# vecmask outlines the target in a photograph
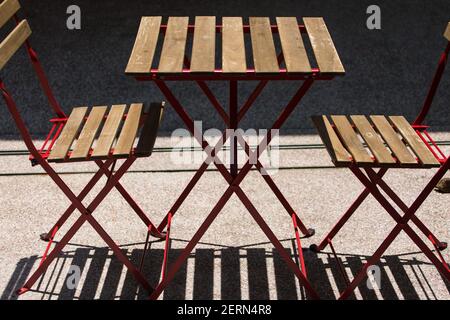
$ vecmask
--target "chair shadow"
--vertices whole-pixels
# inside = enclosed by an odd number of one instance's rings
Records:
[[[193,271],[188,272],[187,262],[179,271],[172,282],[163,293],[163,300],[179,300],[183,299],[206,300],[218,299],[227,300],[239,300],[243,299],[258,300],[276,299],[285,300],[305,300],[305,292],[295,276],[275,249],[259,248],[257,244],[241,247],[197,248],[189,258],[189,262],[195,266]],[[58,299],[63,300],[84,299],[118,299],[131,300],[148,298],[147,292],[140,287],[128,270],[124,273],[124,267],[107,247],[86,247],[81,245],[71,244],[75,249],[61,254],[52,264],[44,276],[35,284],[32,291],[41,295],[39,299]],[[381,274],[382,284],[377,292],[369,288],[364,280],[359,287],[360,299],[369,300],[386,299],[392,300],[403,299],[420,299],[419,291],[429,299],[436,299],[436,295],[423,272],[422,267],[429,264],[407,256],[415,253],[385,256],[379,265]],[[335,257],[327,252],[316,254],[304,248],[304,256],[309,280],[322,299],[336,299],[338,293],[345,289],[346,283]],[[13,300],[18,299],[16,292],[35,268],[41,257],[36,256],[20,259],[0,298],[2,300]],[[157,285],[163,261],[163,250],[150,248],[147,252],[142,272],[153,287]],[[367,257],[358,255],[337,254],[347,272],[354,276],[359,271]],[[67,272],[68,262],[80,268],[82,280],[73,290],[66,284],[70,276]],[[122,246],[123,251],[135,265],[139,265],[144,250]],[[293,258],[297,261],[295,243],[291,238],[283,241]],[[169,266],[181,252],[181,249],[171,249],[169,256]],[[214,290],[214,274],[220,273],[220,290]],[[442,277],[442,279],[450,295],[450,284]],[[173,238],[172,243],[176,241],[185,242]],[[386,273],[389,269],[391,277]]]

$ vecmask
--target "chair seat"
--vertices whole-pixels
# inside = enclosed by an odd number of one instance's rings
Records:
[[[426,168],[439,167],[444,158],[439,158],[438,154],[442,154],[435,143],[429,137],[424,126],[414,127],[402,116],[391,116],[373,115],[367,117],[363,115],[332,115],[330,123],[329,116],[324,115],[320,116],[313,116],[313,121],[326,148],[336,166],[385,167]]]
[[[50,162],[70,162],[107,159],[113,158],[144,157],[150,156],[155,142],[163,107],[163,103],[155,103],[150,105],[149,110],[145,111],[142,102],[129,105],[114,105],[110,108],[105,106],[85,107],[74,108],[67,119],[52,119],[53,126],[40,152]]]

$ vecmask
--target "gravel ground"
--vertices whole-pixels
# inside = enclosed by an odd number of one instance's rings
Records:
[[[39,168],[31,168],[25,156],[0,156],[0,188],[1,198],[0,221],[2,228],[0,235],[0,295],[1,299],[145,299],[147,294],[136,285],[132,277],[107,248],[103,241],[89,225],[84,225],[31,291],[19,297],[14,293],[37,266],[45,248],[45,243],[39,240],[39,234],[48,230],[69,204],[68,200]],[[160,299],[304,299],[304,291],[237,197],[233,196],[174,279]],[[278,155],[281,168],[272,177],[308,227],[314,227],[317,233],[311,238],[301,239],[310,281],[324,299],[335,299],[345,285],[329,246],[320,255],[307,250],[310,244],[319,242],[363,188],[348,170],[333,168],[325,149],[281,150]],[[450,286],[405,234],[401,234],[387,251],[380,262],[380,286],[370,291],[365,281],[355,292],[355,299],[450,299]],[[121,181],[156,224],[161,220],[192,176],[197,164],[174,164],[169,153],[157,152],[151,158],[138,160],[130,172]],[[394,225],[393,221],[370,196],[335,239],[333,244],[349,278],[355,275],[361,265],[377,247]],[[173,261],[195,232],[226,188],[226,183],[217,171],[209,171],[202,178],[173,220],[171,233],[172,239],[169,260]],[[117,191],[113,191],[95,212],[94,216],[134,262],[138,263],[143,252],[146,229]],[[252,171],[241,186],[286,248],[294,255],[296,251],[293,228],[290,218],[257,172]],[[433,192],[417,213],[422,221],[444,241],[450,237],[450,220],[447,212],[441,209],[450,207],[450,196]],[[386,180],[407,204],[411,203],[436,170],[415,170],[403,169],[388,172]],[[57,170],[70,187],[79,192],[96,168],[90,164],[56,165]],[[152,242],[145,261],[144,271],[152,285],[157,283],[162,262],[164,242]],[[291,135],[280,138],[281,145],[315,144],[321,142],[316,135],[302,136]],[[79,266],[82,278],[75,288],[68,286],[70,266]],[[23,150],[23,143],[8,138],[0,141],[0,150]],[[56,236],[57,241],[65,233],[78,215],[77,211]],[[170,138],[160,138],[156,147],[168,147]],[[449,133],[435,133],[436,140],[450,140]],[[276,164],[277,154],[274,148],[269,159]],[[450,251],[446,250],[442,255],[449,261]],[[94,197],[88,196],[84,203],[89,203]]]

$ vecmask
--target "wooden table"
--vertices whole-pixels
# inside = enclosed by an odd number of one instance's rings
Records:
[[[135,43],[125,72],[140,81],[151,81],[155,83],[208,155],[208,159],[202,164],[158,227],[159,232],[166,229],[166,247],[162,270],[162,279],[150,297],[157,298],[169,283],[231,196],[236,194],[260,227],[298,278],[311,298],[318,298],[316,292],[308,281],[300,241],[300,232],[305,236],[312,236],[315,230],[306,228],[292,207],[259,161],[247,161],[240,169],[237,164],[237,152],[238,144],[242,145],[249,158],[258,159],[270,143],[273,137],[272,130],[278,130],[288,118],[315,80],[330,80],[345,73],[344,69],[324,20],[320,17],[303,18],[303,24],[299,24],[296,17],[277,17],[275,25],[266,17],[250,17],[247,25],[242,17],[223,17],[218,25],[216,17],[206,16],[195,17],[194,24],[189,24],[189,17],[169,17],[166,24],[161,17],[142,17]],[[181,254],[166,273],[171,221],[174,215],[208,167],[212,161],[229,186]],[[240,122],[269,81],[303,80],[292,98],[282,111],[259,146],[258,153],[254,154],[243,137],[233,133]],[[256,168],[284,207],[292,220],[296,238],[300,267],[295,263],[253,205],[247,196],[239,186],[252,167]],[[222,140],[215,146],[211,146],[200,136],[196,132],[193,121],[167,84],[170,81],[192,81],[198,85],[223,120],[229,130],[224,131]],[[206,81],[230,81],[228,114],[209,88]],[[244,104],[239,109],[238,102],[238,81],[258,81],[257,85]],[[231,141],[231,156],[232,162],[229,169],[214,155],[230,137]],[[187,41],[192,38],[192,52],[186,51]],[[305,44],[309,42],[312,52],[308,53]],[[220,51],[221,60],[217,61],[216,54]],[[276,51],[277,46],[281,48],[280,53]],[[246,40],[251,42],[246,47]]]

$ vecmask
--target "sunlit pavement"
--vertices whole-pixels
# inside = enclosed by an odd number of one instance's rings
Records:
[[[39,238],[40,234],[49,230],[70,203],[39,167],[32,168],[26,155],[6,155],[5,150],[24,150],[23,144],[17,140],[5,139],[0,141],[0,224],[2,228],[0,235],[0,299],[145,299],[147,295],[106,247],[105,243],[88,224],[84,225],[31,291],[19,297],[14,293],[37,266],[46,246]],[[304,299],[304,291],[237,197],[233,196],[160,299]],[[281,151],[274,147],[264,160],[266,164],[279,165],[279,170],[271,171],[272,177],[307,226],[316,229],[314,237],[302,239],[309,279],[322,298],[335,299],[346,285],[329,247],[319,254],[308,251],[310,244],[319,242],[361,191],[362,186],[347,169],[334,169],[325,149],[321,148],[319,138],[314,135],[280,137]],[[388,250],[379,264],[380,275],[378,284],[370,286],[364,280],[353,298],[360,299],[450,299],[450,286],[406,235],[401,234]],[[122,183],[155,223],[159,223],[189,181],[199,164],[200,151],[187,153],[183,163],[175,163],[176,158],[167,149],[173,145],[169,138],[158,138],[155,155],[146,159],[140,159],[122,179]],[[348,276],[352,278],[366,259],[378,246],[395,224],[392,219],[373,198],[369,197],[334,240],[333,244]],[[195,232],[227,187],[227,183],[217,171],[212,170],[205,174],[174,218],[172,225],[169,261],[173,261]],[[146,228],[117,191],[113,191],[93,214],[134,263],[138,264],[143,252]],[[291,219],[257,171],[252,171],[242,183],[243,189],[294,258],[296,250]],[[443,241],[450,241],[450,195],[433,192],[418,212],[418,216]],[[385,179],[409,205],[436,171],[403,169],[388,171]],[[94,164],[57,164],[56,168],[70,187],[79,192],[96,169]],[[158,281],[162,260],[164,243],[152,240],[143,271],[153,286]],[[68,282],[72,265],[79,268],[82,276],[74,289]],[[57,234],[57,242],[79,215],[76,211],[71,218]],[[450,141],[449,133],[434,133],[435,140]],[[450,251],[445,250],[442,255],[449,261]],[[84,202],[88,203],[94,198],[91,194]],[[94,195],[106,180],[93,190]],[[188,161],[190,157],[198,162]]]

